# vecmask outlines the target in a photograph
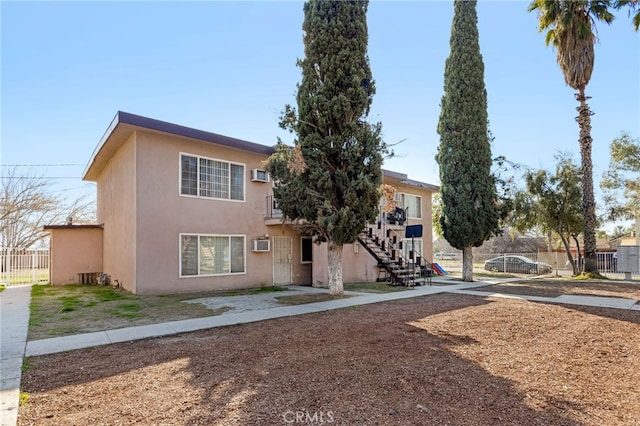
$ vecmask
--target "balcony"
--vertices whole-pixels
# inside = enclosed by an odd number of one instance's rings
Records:
[[[267,214],[265,218],[265,225],[275,225],[282,224],[284,216],[282,212],[278,207],[277,200],[272,196],[274,195],[270,195],[266,197],[267,209]]]

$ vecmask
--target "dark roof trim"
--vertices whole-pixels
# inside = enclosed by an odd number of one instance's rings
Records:
[[[269,156],[275,152],[275,147],[260,144],[200,130],[163,121],[125,112],[118,111],[100,140],[93,153],[83,174],[83,179],[87,179],[88,174],[103,148],[120,124],[127,125],[193,139]],[[434,185],[409,179],[406,174],[391,171],[383,169],[383,174],[389,177],[398,179],[404,184],[433,191],[439,191],[439,186]]]
[[[104,224],[83,224],[75,225],[71,224],[73,225],[46,225],[42,228],[45,230],[56,229],[89,229],[93,228],[98,229],[102,229],[104,228]]]
[[[191,128],[125,112],[119,111],[117,115],[118,122],[176,135],[218,144],[257,153],[269,155],[275,152],[274,147],[259,144],[239,139]]]
[[[112,120],[93,152],[89,161],[82,175],[84,180],[95,161],[100,151],[105,144],[109,137],[115,129],[119,121],[119,116],[121,112],[118,112]]]
[[[86,176],[103,147],[117,128],[119,124],[124,124],[151,130],[199,140],[206,142],[213,143],[234,148],[266,155],[270,155],[275,152],[275,147],[255,143],[222,135],[204,131],[146,117],[121,111],[118,111],[114,118],[108,127],[94,151],[82,176]]]
[[[439,186],[426,183],[414,180],[408,179],[407,174],[383,169],[383,175],[388,177],[393,178],[400,180],[400,183],[437,192],[437,191],[441,190]]]

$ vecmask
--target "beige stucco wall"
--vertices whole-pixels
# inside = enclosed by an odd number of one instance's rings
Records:
[[[167,294],[264,286],[273,284],[273,252],[255,253],[251,251],[252,240],[264,236],[284,235],[292,237],[292,283],[306,285],[327,285],[326,245],[314,245],[313,264],[301,264],[301,237],[291,226],[264,221],[267,211],[267,196],[272,194],[271,183],[251,182],[250,175],[252,169],[259,168],[267,156],[260,154],[154,131],[138,129],[134,131],[115,153],[98,176],[98,221],[104,223],[103,246],[103,272],[110,274],[112,282],[118,281],[123,288],[139,295]],[[238,235],[245,237],[245,273],[200,277],[180,277],[180,234]],[[180,196],[180,153],[243,164],[245,168],[245,201],[220,200]],[[343,251],[343,278],[345,282],[375,281],[378,276],[377,262],[361,246],[357,254],[353,245],[346,245]],[[393,184],[401,192],[422,196],[422,222],[426,234],[423,238],[423,255],[428,259],[432,259],[431,216],[431,191],[404,184],[385,177],[385,182]],[[416,220],[410,219],[410,224],[417,224]]]
[[[624,237],[620,238],[619,243],[619,245],[624,246],[632,246],[637,245],[637,241],[635,236],[627,236],[629,237]]]
[[[137,266],[136,289],[138,294],[159,294],[272,285],[272,253],[255,253],[251,251],[251,241],[258,237],[277,232],[295,235],[290,229],[279,227],[268,227],[264,220],[267,205],[266,196],[271,194],[271,183],[251,182],[250,175],[251,169],[258,168],[266,156],[249,152],[161,134],[146,132],[137,132],[137,143],[137,241],[136,248]],[[203,277],[179,277],[180,260],[179,247],[180,234],[245,235],[246,273]],[[245,164],[245,201],[220,200],[180,196],[180,153],[200,156]],[[293,238],[294,254],[298,242]],[[301,276],[301,271],[294,271],[294,275]]]
[[[345,244],[343,247],[342,258],[343,272],[343,282],[347,283],[366,282],[375,282],[378,277],[377,261],[358,243],[354,244]],[[313,281],[313,286],[318,287],[328,287],[328,243],[323,243],[319,245],[314,244]]]
[[[136,294],[136,226],[137,222],[136,189],[135,181],[136,177],[136,136],[134,132],[109,161],[97,180],[97,218],[99,223],[104,223],[103,246],[103,272],[109,274],[113,284],[117,280],[121,287]]]
[[[164,294],[273,285],[273,258],[271,252],[259,253],[251,251],[252,240],[265,235],[286,235],[292,237],[292,284],[311,284],[311,265],[300,262],[301,244],[300,236],[288,225],[267,226],[264,219],[267,212],[267,196],[272,194],[271,183],[252,182],[250,178],[251,169],[258,168],[267,156],[154,132],[138,131],[132,134],[107,164],[98,178],[98,221],[105,223],[104,240],[104,271],[110,275],[112,282],[118,281],[123,288],[137,294]],[[246,273],[242,274],[201,277],[180,277],[180,234],[201,234],[240,235],[245,237],[245,251]],[[245,201],[230,201],[180,196],[180,153],[195,155],[245,164]]]
[[[299,285],[312,285],[312,263],[302,263],[302,238],[289,224],[279,224],[277,225],[272,225],[267,227],[270,238],[277,236],[286,236],[291,237],[292,245],[291,257],[292,261],[291,265],[292,269],[292,284]],[[269,259],[268,260],[271,270],[272,275],[273,273],[273,251],[270,253],[265,253]],[[313,262],[315,262],[315,253],[313,253]]]
[[[93,228],[68,226],[64,228],[48,229],[50,236],[50,280],[53,285],[75,284],[79,283],[79,273],[99,273],[103,271],[103,229],[97,227]]]
[[[423,251],[422,256],[429,261],[433,261],[433,247],[432,224],[432,196],[434,191],[427,189],[401,183],[399,180],[389,178],[385,178],[385,182],[395,187],[398,192],[414,195],[419,195],[422,199],[422,203],[421,207],[422,211],[420,219],[408,218],[404,225],[414,225],[421,224],[423,227],[423,238],[422,236]]]
[[[357,243],[355,244],[347,244],[343,246],[342,260],[343,266],[343,279],[344,283],[365,282],[373,282],[377,280],[380,272],[374,258],[362,247]],[[390,178],[385,176],[384,182],[393,186],[400,192],[408,194],[421,196],[421,219],[411,218],[405,224],[412,225],[423,224],[423,235],[422,239],[423,249],[422,255],[426,260],[433,261],[432,226],[431,222],[432,210],[432,197],[433,191],[415,186],[403,184],[397,179]],[[319,245],[314,245],[313,285],[319,287],[328,287],[328,260],[327,255],[328,247],[326,243]],[[404,229],[397,225],[396,230]],[[400,234],[404,235],[403,230]]]
[[[614,239],[608,240],[608,247],[614,249],[618,248],[620,246],[629,246],[640,245],[636,242],[638,241],[635,232],[618,237]]]

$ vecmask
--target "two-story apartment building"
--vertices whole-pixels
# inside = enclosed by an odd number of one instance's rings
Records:
[[[136,294],[164,294],[291,284],[327,286],[326,244],[316,244],[309,238],[301,235],[283,220],[272,197],[272,183],[260,165],[275,151],[273,147],[245,141],[119,111],[93,153],[82,179],[97,182],[97,226],[60,225],[47,227],[51,233],[52,266],[51,279],[53,285],[78,282],[81,273],[103,272],[123,288]],[[431,196],[439,187],[410,180],[404,174],[384,171],[384,181],[398,189],[398,204],[408,208],[408,223],[424,225],[425,238],[413,242],[426,259],[431,259]],[[375,281],[379,274],[376,260],[356,243],[343,248],[344,282]],[[84,247],[81,253],[72,252],[79,244]]]

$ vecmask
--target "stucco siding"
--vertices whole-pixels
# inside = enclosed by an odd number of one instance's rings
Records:
[[[342,254],[343,278],[343,283],[375,282],[378,277],[377,261],[358,243],[344,245]],[[313,280],[312,285],[318,287],[328,287],[328,245],[324,243],[314,247],[313,276]]]
[[[136,293],[136,214],[137,210],[136,201],[136,136],[134,132],[108,162],[97,180],[97,210],[98,222],[104,223],[103,244],[103,266],[104,272],[110,275],[112,283],[118,282],[124,289]]]
[[[432,198],[433,190],[404,184],[400,180],[385,176],[384,182],[393,186],[398,192],[421,197],[421,218],[409,218],[405,225],[415,225],[419,224],[423,225],[422,250],[421,255],[428,261],[433,261],[432,228],[431,222],[432,210]],[[357,244],[344,244],[342,258],[343,268],[343,279],[344,283],[367,282],[375,282],[380,275],[376,261],[363,247]],[[313,286],[324,287],[328,286],[328,273],[327,244],[314,245],[313,280]],[[404,227],[395,226],[400,239],[404,236]],[[384,213],[380,212],[378,220],[384,221]]]
[[[421,198],[421,219],[409,217],[404,225],[416,225],[421,224],[423,227],[423,232],[422,243],[423,247],[421,255],[432,263],[433,259],[432,215],[432,196],[434,191],[427,189],[401,183],[401,181],[390,178],[385,178],[385,182],[395,187],[398,192],[406,194],[420,196]]]
[[[169,137],[149,132],[138,132],[137,145],[137,222],[137,294],[160,294],[246,287],[272,284],[272,261],[270,253],[252,253],[251,248],[252,240],[267,235],[271,230],[265,225],[264,218],[266,214],[266,196],[271,193],[271,183],[251,182],[250,175],[251,169],[258,168],[264,156],[211,144],[204,144],[184,138]],[[245,236],[245,273],[215,276],[189,277],[180,277],[180,234]],[[244,164],[244,201],[223,200],[180,195],[180,153],[237,163]]]
[[[313,262],[302,262],[302,238],[293,226],[279,223],[276,218],[268,218],[267,197],[273,194],[271,182],[252,182],[251,169],[260,168],[274,148],[127,113],[119,112],[98,145],[83,178],[97,183],[97,222],[104,224],[102,250],[102,270],[125,289],[139,295],[168,294],[253,287],[273,285],[274,281],[306,285],[327,285],[327,244],[312,244]],[[406,174],[384,170],[384,182],[393,185],[400,193],[421,196],[420,219],[409,214],[408,225],[422,224],[425,234],[422,239],[422,256],[432,261],[431,214],[431,195],[439,187],[408,179]],[[343,250],[343,281],[348,282],[375,281],[378,277],[377,261],[363,248],[348,243]],[[252,240],[265,238],[271,240],[271,250],[266,252],[252,252]],[[244,267],[239,265],[238,245],[241,237],[244,242]],[[189,170],[184,176],[187,195],[181,194],[181,166]],[[243,192],[240,198],[237,183],[241,166],[243,175]],[[408,197],[408,202],[416,212],[416,198]],[[273,248],[275,240],[279,246],[277,256]],[[209,198],[203,197],[200,191],[209,191]],[[182,164],[181,155],[189,156]],[[227,184],[228,195],[221,189]]]
[[[99,273],[103,271],[102,259],[103,255],[103,242],[102,238],[103,228],[79,228],[70,226],[66,229],[50,229],[50,253],[51,261],[50,280],[53,285],[75,284],[79,283],[79,273]]]

